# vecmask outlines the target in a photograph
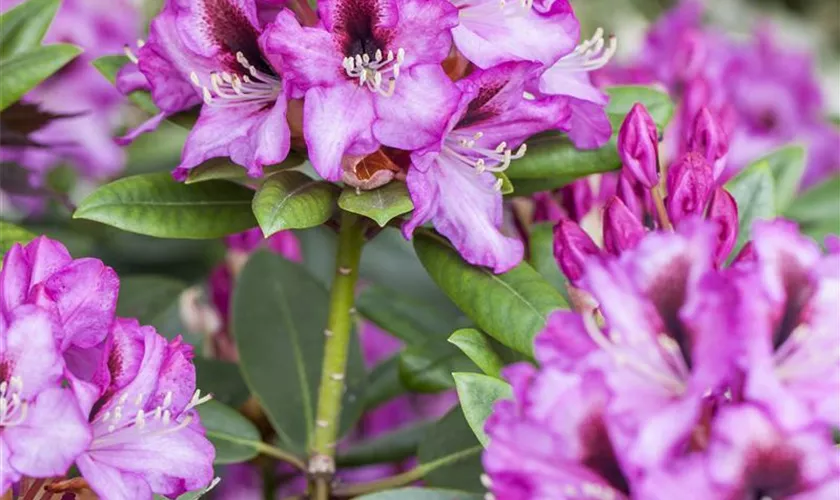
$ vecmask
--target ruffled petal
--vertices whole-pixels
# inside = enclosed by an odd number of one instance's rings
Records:
[[[56,337],[60,329],[55,317],[49,312],[34,305],[22,305],[13,312],[8,330],[0,336],[0,345],[3,349],[0,359],[11,364],[11,373],[7,375],[20,377],[23,386],[20,395],[23,400],[31,399],[47,388],[58,385],[63,371],[63,364],[56,343]]]
[[[395,52],[399,47],[405,50],[405,59],[403,64],[407,67],[426,63],[438,64],[449,55],[452,43],[452,37],[449,31],[458,24],[458,11],[449,1],[435,0],[396,0],[400,20],[406,20],[398,23],[389,43]]]
[[[79,471],[94,491],[106,500],[131,500],[139,498],[145,499],[153,497],[152,490],[141,474],[122,471],[115,467],[109,465],[106,460],[102,461],[88,453],[79,457],[76,462]]]

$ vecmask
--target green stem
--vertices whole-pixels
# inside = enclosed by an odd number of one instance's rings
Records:
[[[421,479],[434,470],[456,462],[481,451],[482,446],[476,446],[425,464],[422,464],[410,470],[403,473],[380,480],[365,483],[361,483],[349,485],[343,488],[339,488],[334,491],[334,496],[345,497],[353,497],[365,494],[399,487],[411,484]]]
[[[314,439],[312,450],[313,459],[310,465],[309,472],[315,476],[317,499],[328,495],[328,481],[323,475],[331,477],[334,472],[335,443],[337,439],[342,396],[345,388],[345,377],[352,321],[356,282],[358,277],[361,252],[364,241],[365,222],[355,215],[347,212],[342,212],[336,261],[335,275],[332,283],[323,362],[318,397]],[[321,470],[312,464],[326,464],[328,470]]]
[[[263,442],[253,444],[257,450],[262,454],[288,463],[301,470],[306,470],[306,464],[301,459],[294,455],[281,449]]]

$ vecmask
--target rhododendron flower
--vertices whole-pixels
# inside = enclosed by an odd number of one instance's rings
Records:
[[[251,176],[261,176],[263,166],[281,162],[288,154],[290,132],[286,121],[287,89],[275,57],[263,50],[258,40],[260,32],[255,1],[167,0],[162,10],[152,22],[149,38],[137,53],[137,68],[145,76],[153,98],[161,113],[129,135],[126,141],[157,126],[164,117],[193,107],[203,102],[200,115],[185,144],[180,164],[173,174],[176,178],[184,179],[188,171],[209,158],[224,156],[245,167]],[[139,84],[133,69],[120,74],[123,90],[131,90]]]
[[[153,493],[174,497],[207,485],[214,477],[212,462],[215,454],[213,446],[205,437],[194,408],[205,400],[195,389],[195,369],[191,362],[193,351],[178,338],[169,343],[151,327],[141,327],[135,320],[117,319],[94,381],[100,387],[102,394],[95,404],[84,409],[89,412],[93,439],[87,449],[76,461],[77,467],[92,489],[105,499],[151,498]]]
[[[367,155],[383,145],[409,150],[425,147],[436,140],[458,98],[458,92],[439,63],[449,54],[451,43],[450,29],[457,24],[457,11],[444,0],[373,0],[360,2],[355,0],[328,0],[319,3],[320,24],[314,27],[302,27],[290,11],[283,11],[267,29],[262,41],[266,50],[280,59],[297,95],[304,95],[303,130],[311,162],[321,176],[332,181],[342,179],[341,158],[345,155]]]
[[[539,70],[539,65],[531,63],[508,63],[486,70],[478,70],[456,83],[463,94],[457,109],[440,132],[437,144],[413,153],[407,183],[415,208],[411,219],[402,229],[407,238],[416,227],[430,220],[441,233],[448,238],[468,262],[493,268],[497,273],[509,270],[523,258],[523,245],[517,239],[504,236],[500,230],[502,219],[502,198],[494,172],[504,170],[512,160],[525,155],[525,145],[519,147],[525,139],[538,132],[557,127],[569,117],[567,99],[557,96],[536,100],[523,99],[524,83]]]
[[[87,447],[91,440],[91,432],[72,392],[62,387],[64,364],[55,340],[61,327],[49,311],[33,305],[22,305],[6,313],[0,320],[0,495],[4,494],[10,487],[24,476],[41,478],[64,474],[79,454]]]

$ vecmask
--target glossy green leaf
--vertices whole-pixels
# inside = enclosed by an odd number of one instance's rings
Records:
[[[74,218],[93,220],[128,231],[153,236],[167,238],[200,239],[217,238],[249,229],[257,225],[250,208],[253,191],[240,185],[222,181],[210,181],[189,186],[174,181],[168,172],[127,177],[102,186],[84,200],[74,214]]]
[[[135,318],[142,324],[155,327],[160,334],[170,339],[186,333],[180,320],[180,295],[187,287],[186,283],[168,276],[139,275],[122,277],[120,281],[120,291],[117,306],[117,316]]]
[[[329,298],[327,290],[301,266],[266,251],[260,251],[253,255],[240,273],[233,294],[232,322],[235,340],[240,356],[240,366],[246,383],[261,404],[283,443],[290,448],[303,450],[311,440],[314,430],[316,394],[321,372]],[[359,416],[363,407],[365,372],[358,341],[351,342],[346,379],[347,390],[344,396],[341,428],[346,431]]]
[[[118,71],[126,64],[130,63],[129,59],[123,55],[113,55],[111,56],[104,56],[92,61],[92,65],[112,84],[115,85]],[[148,91],[135,91],[128,96],[132,102],[142,110],[152,115],[158,114],[160,111],[153,101],[151,95]]]
[[[267,178],[253,199],[253,211],[265,236],[267,237],[282,230],[307,228],[321,225],[328,220],[334,211],[338,190],[336,186],[324,181],[316,181],[298,171],[282,171]]]
[[[375,221],[380,227],[384,227],[388,222],[398,216],[411,212],[414,208],[405,183],[401,182],[391,182],[373,190],[357,192],[354,188],[346,187],[339,197],[338,204],[343,210],[365,216]]]
[[[400,379],[405,387],[415,392],[428,393],[437,393],[454,387],[453,371],[475,370],[475,366],[460,350],[453,345],[442,341],[431,340],[424,343],[407,347],[399,355],[400,362],[399,367]]]
[[[757,220],[774,218],[776,215],[774,182],[769,165],[766,161],[762,160],[751,165],[736,177],[727,183],[726,188],[736,200],[738,207],[739,230],[736,244],[730,256],[736,256],[744,245],[749,239],[753,223]]]
[[[529,196],[536,193],[558,189],[567,185],[580,178],[576,176],[559,176],[557,177],[542,178],[526,179],[512,179],[517,196]]]
[[[425,342],[431,338],[436,338],[440,339],[457,327],[462,320],[462,316],[456,311],[436,308],[435,304],[428,303],[423,300],[392,291],[381,286],[374,285],[366,288],[357,299],[356,307],[363,316],[381,328],[409,344],[417,344]]]
[[[417,254],[432,278],[450,298],[478,327],[503,344],[520,352],[531,355],[533,338],[544,327],[547,316],[553,311],[567,307],[563,297],[530,266],[526,263],[522,263],[507,273],[497,275],[485,268],[471,266],[462,259],[455,250],[439,237],[427,232],[417,232],[414,238]]]
[[[425,483],[429,486],[440,488],[448,488],[470,492],[484,493],[485,489],[480,482],[480,476],[483,472],[480,459],[482,448],[468,424],[460,407],[455,407],[433,426],[421,443],[418,452],[418,459],[421,466],[444,463],[425,476]]]
[[[36,235],[20,227],[1,220],[0,221],[0,258],[7,253],[16,242],[24,245],[36,237]]]
[[[481,494],[464,492],[452,490],[411,487],[385,491],[356,497],[356,500],[483,500],[484,496]]]
[[[604,90],[609,96],[609,101],[606,110],[614,129],[614,136],[616,135],[621,124],[628,113],[637,102],[643,103],[656,124],[659,131],[662,132],[672,118],[674,111],[674,104],[668,94],[653,87],[630,85],[628,86],[614,86],[608,87]]]
[[[490,376],[472,373],[453,373],[459,400],[466,420],[475,434],[480,443],[485,447],[489,444],[489,439],[484,430],[485,422],[491,414],[495,402],[502,399],[509,399],[513,397],[511,386],[506,382]]]
[[[806,166],[806,149],[799,145],[789,145],[776,150],[761,159],[769,164],[770,172],[774,180],[775,205],[777,212],[784,212],[795,198]]]
[[[402,427],[396,430],[378,436],[372,439],[353,444],[347,449],[339,453],[336,460],[339,466],[356,466],[381,463],[397,462],[415,455],[420,443],[425,437],[433,423],[426,422]]]
[[[258,429],[249,421],[235,410],[219,402],[212,400],[199,406],[198,411],[208,439],[212,442],[216,450],[215,464],[237,463],[249,460],[258,455],[261,438]]]
[[[25,52],[39,46],[60,5],[60,0],[28,0],[0,15],[0,61]]]
[[[457,347],[477,366],[486,374],[495,377],[500,377],[500,372],[504,365],[503,361],[499,355],[494,349],[489,337],[480,331],[472,328],[464,328],[456,331],[449,337],[448,341]]]
[[[212,180],[249,180],[247,171],[243,166],[235,164],[227,158],[214,158],[205,162],[190,170],[185,183],[190,184]],[[274,165],[267,166],[263,168],[263,176],[267,177],[279,171],[297,167],[303,163],[304,157],[294,152],[290,152],[288,157],[281,163]]]
[[[558,133],[545,133],[528,140],[528,150],[523,158],[512,161],[505,173],[513,182],[513,186],[518,194],[523,194],[518,181],[526,179],[530,180],[549,179],[548,183],[559,182],[567,183],[584,176],[614,170],[620,167],[620,163],[614,142],[609,143],[603,147],[595,150],[579,150],[564,136]]]
[[[806,226],[834,228],[834,233],[840,233],[840,175],[837,175],[811,187],[798,196],[784,213],[786,217],[792,218]]]
[[[236,363],[204,358],[195,358],[193,361],[196,368],[196,386],[204,393],[212,394],[214,400],[235,408],[240,407],[248,398],[250,393],[246,384]]]
[[[25,94],[64,66],[81,53],[81,49],[75,46],[67,44],[53,44],[55,45],[40,46],[4,59],[0,60],[0,112],[17,101]]]
[[[530,229],[529,247],[530,253],[529,258],[529,262],[533,268],[561,293],[568,303],[568,295],[567,281],[560,268],[554,256],[554,224],[549,222],[535,223]]]

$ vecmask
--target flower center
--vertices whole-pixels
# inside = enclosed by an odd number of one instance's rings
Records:
[[[617,50],[617,41],[615,36],[610,36],[605,43],[604,36],[604,32],[602,28],[598,28],[592,38],[579,44],[573,52],[565,56],[551,68],[560,68],[579,71],[593,71],[599,69],[608,63]]]
[[[442,153],[450,158],[466,164],[475,169],[478,175],[486,171],[493,172],[502,172],[508,168],[512,160],[522,158],[527,150],[527,144],[522,144],[514,154],[504,141],[494,149],[489,149],[477,146],[476,142],[483,137],[483,132],[478,132],[472,135],[456,132],[449,133],[445,140]],[[501,190],[503,179],[497,179],[495,186],[495,190]]]
[[[196,390],[192,398],[183,411],[176,414],[170,409],[172,402],[172,392],[167,392],[161,404],[150,410],[146,410],[140,406],[143,402],[144,395],[140,394],[131,402],[127,393],[123,394],[113,408],[94,418],[92,422],[95,436],[90,448],[103,448],[140,439],[150,436],[167,434],[179,431],[189,425],[193,419],[193,415],[190,411],[199,405],[210,400],[212,395],[201,396],[200,390]],[[133,411],[128,409],[128,404],[137,409]]]
[[[20,395],[23,389],[23,381],[21,377],[17,376],[12,376],[9,380],[0,382],[0,427],[10,427],[22,424],[26,419],[28,408],[28,403],[22,400]]]
[[[201,90],[204,101],[207,105],[214,106],[229,107],[250,104],[273,104],[281,92],[281,79],[275,75],[264,72],[250,62],[241,51],[236,53],[236,59],[245,71],[240,75],[224,71],[209,73],[210,86],[204,85],[196,72],[191,72],[190,77],[192,83]]]
[[[358,80],[360,86],[365,86],[371,91],[387,97],[393,95],[396,81],[399,76],[400,67],[405,57],[405,52],[403,48],[398,49],[396,55],[389,49],[387,55],[383,55],[382,50],[377,48],[372,57],[367,51],[344,58],[342,65],[346,73],[350,77]]]

